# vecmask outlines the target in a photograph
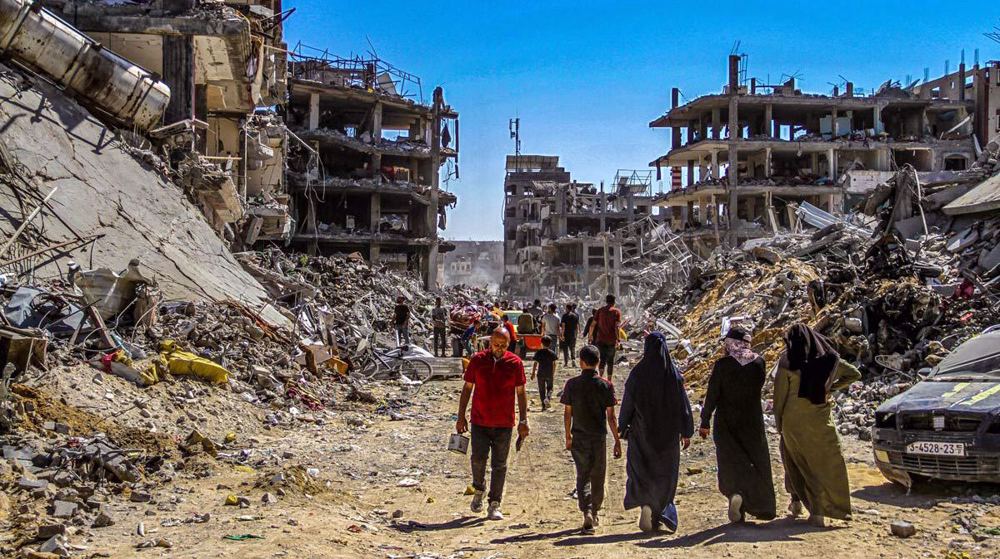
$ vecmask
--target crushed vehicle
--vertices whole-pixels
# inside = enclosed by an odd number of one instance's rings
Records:
[[[910,488],[914,477],[979,482],[1000,482],[1000,329],[994,328],[962,344],[930,371],[926,378],[908,390],[883,403],[876,411],[873,432],[873,448],[877,466],[886,478]]]

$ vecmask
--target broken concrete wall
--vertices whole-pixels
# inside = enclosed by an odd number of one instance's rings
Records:
[[[44,237],[43,245],[91,235],[104,235],[93,245],[93,251],[79,249],[70,255],[84,265],[124,269],[132,258],[140,258],[145,272],[158,282],[168,299],[216,300],[234,298],[259,306],[267,293],[233,258],[224,244],[180,190],[158,172],[124,150],[114,134],[80,106],[43,82],[25,90],[26,83],[17,74],[0,67],[0,122],[4,122],[0,144],[43,195],[58,187],[46,210],[32,223]],[[8,238],[18,226],[24,213],[12,188],[0,182],[0,238]],[[66,272],[66,258],[55,262],[39,261],[36,277],[52,277]],[[53,217],[53,211],[65,222],[65,226]]]

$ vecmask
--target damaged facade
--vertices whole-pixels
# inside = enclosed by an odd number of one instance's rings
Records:
[[[654,227],[652,173],[647,171],[619,170],[609,189],[572,180],[570,173],[560,166],[558,156],[528,155],[508,155],[506,159],[506,177],[504,183],[504,281],[501,290],[514,296],[554,295],[560,293],[589,296],[591,291],[617,290],[614,281],[626,255],[637,250],[636,236],[625,233],[638,222]]]
[[[440,167],[450,158],[458,161],[458,114],[446,103],[440,86],[433,91],[431,104],[424,104],[419,79],[378,59],[346,59],[324,55],[320,58],[296,53],[290,67],[288,125],[297,142],[288,173],[288,185],[296,226],[290,242],[294,248],[316,254],[359,252],[371,262],[382,262],[396,269],[419,271],[427,286],[437,286],[439,253],[452,248],[438,237],[438,229],[446,226],[446,207],[456,205],[456,196],[440,189]]]
[[[970,168],[984,145],[997,133],[986,108],[998,87],[988,79],[996,66],[966,70],[963,64],[955,75],[904,87],[890,80],[869,95],[861,95],[849,81],[843,93],[836,87],[832,95],[807,94],[797,89],[794,78],[776,86],[746,79],[746,57],[730,55],[728,83],[722,93],[702,96],[681,106],[677,87],[673,89],[671,110],[650,123],[650,127],[671,129],[671,150],[651,163],[660,175],[668,167],[672,188],[656,202],[668,210],[673,230],[681,233],[694,251],[704,256],[721,243],[735,244],[795,227],[795,207],[803,201],[836,213],[892,176],[894,171],[909,163],[919,172],[958,171]]]
[[[259,215],[270,216],[282,203],[285,136],[279,120],[273,113],[257,109],[285,103],[286,56],[282,35],[282,0],[251,0],[216,2],[189,0],[155,0],[139,4],[96,0],[90,1],[44,0],[41,4],[115,53],[161,77],[171,90],[170,101],[163,115],[163,126],[150,131],[150,137],[162,145],[181,185],[218,232],[228,227],[233,235],[243,223],[256,223]],[[277,232],[287,228],[287,219],[265,220]]]
[[[424,104],[419,79],[380,60],[351,59],[290,53],[283,39],[283,22],[294,10],[284,11],[281,0],[154,0],[141,2],[46,0],[40,3],[48,10],[32,10],[30,1],[6,0],[12,17],[2,25],[17,25],[20,12],[65,20],[81,53],[108,65],[118,64],[122,93],[112,90],[111,101],[132,92],[131,105],[88,98],[85,80],[94,78],[94,69],[30,64],[120,124],[142,130],[169,167],[165,169],[201,209],[210,225],[236,249],[260,247],[273,243],[316,254],[357,252],[396,268],[420,272],[427,286],[437,285],[438,254],[451,246],[439,240],[438,227],[445,227],[445,208],[456,203],[455,195],[440,190],[438,172],[445,160],[458,157],[458,114],[447,105],[440,87],[434,90],[431,104]],[[146,138],[134,138],[143,148],[150,145]]]

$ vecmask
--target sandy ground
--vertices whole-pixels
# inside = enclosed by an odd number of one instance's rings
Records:
[[[86,556],[121,557],[388,557],[430,557],[494,558],[517,557],[884,557],[1000,557],[1000,538],[963,533],[962,521],[971,517],[979,527],[1000,527],[1000,508],[983,501],[997,494],[996,486],[920,485],[910,494],[884,480],[873,466],[868,443],[845,438],[856,519],[825,529],[811,528],[802,520],[787,519],[732,525],[725,520],[725,501],[716,491],[713,443],[696,439],[683,455],[677,503],[681,525],[677,534],[640,535],[636,526],[636,511],[623,511],[624,460],[610,460],[604,521],[595,536],[580,534],[581,517],[570,494],[574,485],[573,461],[563,448],[562,409],[540,413],[534,383],[530,382],[532,434],[520,453],[512,455],[504,503],[505,521],[489,522],[469,511],[469,498],[463,494],[470,480],[467,457],[445,451],[447,437],[453,430],[460,381],[429,382],[411,405],[395,409],[395,416],[349,405],[319,413],[320,423],[301,424],[295,429],[240,430],[236,446],[246,449],[245,466],[204,457],[192,458],[169,482],[152,488],[152,503],[132,503],[119,498],[110,506],[117,523],[109,528],[72,528],[69,540]],[[218,417],[190,419],[215,436],[238,414],[241,402],[229,401]],[[890,536],[889,523],[899,518],[917,525],[918,535],[905,540]],[[251,505],[245,508],[224,505],[227,495],[249,496]],[[779,510],[788,502],[781,488],[781,464],[774,462],[775,486],[779,488]],[[141,541],[163,539],[171,548],[135,549]],[[263,539],[227,541],[222,536],[249,534]],[[246,429],[259,424],[246,403]],[[184,522],[207,511],[211,518],[205,523]],[[557,390],[573,371],[557,371]],[[274,505],[261,502],[266,492],[278,498]],[[415,487],[404,487],[403,479],[419,481]],[[140,521],[147,535],[136,535]]]

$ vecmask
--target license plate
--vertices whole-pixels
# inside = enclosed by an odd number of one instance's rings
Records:
[[[907,444],[906,451],[909,454],[932,455],[943,456],[965,456],[965,443],[955,443],[919,441]]]

